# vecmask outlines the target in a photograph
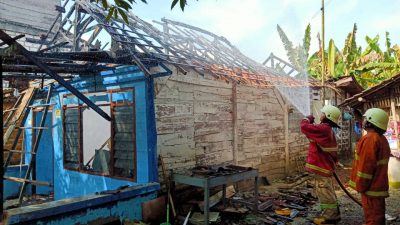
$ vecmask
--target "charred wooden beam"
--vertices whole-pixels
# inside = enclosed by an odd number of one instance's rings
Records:
[[[13,38],[13,40],[17,40],[25,36],[26,35],[22,34],[20,35],[19,35]],[[1,46],[5,45],[7,43],[5,42],[1,42],[0,45]]]
[[[50,42],[44,39],[30,38],[28,38],[24,39],[28,42],[36,44],[46,45],[50,44]]]
[[[52,71],[58,73],[67,73],[69,74],[73,73],[82,74],[91,74],[110,69],[110,67],[94,65],[96,66],[90,65],[86,65],[70,64],[72,65],[64,64],[48,64],[47,67]],[[46,73],[46,69],[40,67],[36,65],[14,65],[4,64],[3,67],[3,72],[9,72],[30,73]]]
[[[23,74],[6,74],[8,75],[3,75],[3,79],[8,79],[17,78],[23,80],[27,80],[44,79],[53,79],[53,78],[46,74],[47,75],[41,75]],[[74,77],[75,76],[68,75],[66,76],[60,76],[65,79],[70,79]]]
[[[60,17],[61,19],[62,13],[65,13],[65,6],[68,4],[69,0],[66,0],[63,5],[62,7],[61,5],[61,7],[57,5],[55,6],[57,11],[59,12],[57,16],[46,33],[43,37],[42,39],[44,40],[48,38],[49,35],[54,27],[54,26],[59,20]],[[39,51],[42,48],[43,44],[44,43],[41,43],[38,49]]]
[[[46,48],[38,51],[39,52],[43,52],[51,50],[57,48],[64,46],[68,44],[68,42],[62,42],[57,44],[56,44]]]
[[[2,30],[0,30],[0,39],[9,45],[15,45],[20,54],[24,55],[24,56],[35,64],[54,79],[60,84],[89,106],[91,108],[104,118],[109,121],[111,121],[111,117],[106,113],[99,107],[91,101],[84,95],[76,89],[68,82],[64,80],[61,76],[54,72],[46,65],[34,56],[26,49],[20,44],[14,40],[6,33]]]
[[[95,51],[91,52],[72,52],[52,53],[44,53],[36,54],[37,57],[44,59],[48,58],[49,59],[59,59],[66,60],[83,61],[109,63],[118,63],[110,54],[105,51]]]
[[[48,63],[52,63],[57,62],[62,63],[66,62],[71,63],[74,61],[86,62],[97,63],[105,63],[125,65],[137,65],[132,63],[132,59],[131,55],[123,52],[117,54],[117,56],[112,56],[104,51],[98,51],[96,52],[73,52],[51,53],[35,52],[31,52],[33,56],[37,57],[39,59],[43,62]],[[5,64],[26,65],[33,65],[33,63],[21,55],[5,56],[3,61]],[[157,64],[162,60],[153,56],[150,56],[142,53],[140,57],[142,62],[147,66]]]

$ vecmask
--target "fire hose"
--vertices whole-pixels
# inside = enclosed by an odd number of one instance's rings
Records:
[[[333,175],[335,179],[341,188],[346,194],[349,197],[356,203],[361,206],[362,206],[360,202],[360,201],[357,200],[346,188],[341,181],[336,173],[337,172],[333,172]]]
[[[353,200],[354,202],[360,206],[362,206],[362,204],[349,192],[343,184],[338,176],[335,171],[333,171],[333,175],[335,179],[341,188],[346,194],[349,198]],[[328,154],[330,157],[333,163],[336,164],[335,161],[336,161],[333,156],[329,153]],[[317,143],[318,148],[320,148],[320,147]]]
[[[333,175],[335,179],[341,188],[346,194],[349,197],[356,203],[360,206],[362,206],[362,204],[349,192],[343,184],[338,176],[335,171],[333,171]],[[330,157],[333,163],[334,161],[335,163],[335,160],[333,156],[329,153],[328,154]]]

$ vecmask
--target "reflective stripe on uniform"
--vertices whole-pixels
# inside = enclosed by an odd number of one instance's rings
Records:
[[[365,194],[369,196],[376,197],[384,197],[389,196],[389,195],[388,191],[366,191]]]
[[[320,207],[322,209],[336,209],[338,205],[336,204],[322,204],[321,202]]]
[[[354,189],[356,188],[356,183],[354,181],[350,180],[349,179],[348,185]]]
[[[327,152],[334,152],[338,151],[338,147],[337,146],[335,147],[323,147],[317,143],[318,147],[320,147],[322,151]],[[311,139],[309,139],[308,138],[309,142],[313,143],[317,142]]]
[[[361,172],[362,171],[358,171],[357,174],[357,176],[363,178],[368,179],[372,179],[373,176],[369,174]]]
[[[323,147],[319,145],[320,148],[325,152],[335,152],[339,149],[336,147]]]
[[[366,191],[365,194],[369,196],[376,197],[384,197],[389,196],[389,195],[388,191]],[[348,184],[350,188],[356,189],[356,183],[354,181],[350,180],[349,180]]]
[[[389,159],[384,159],[377,161],[377,165],[387,165],[389,161]]]
[[[354,158],[355,160],[359,160],[360,158],[360,156],[355,152]]]
[[[332,172],[328,170],[314,165],[307,163],[306,163],[305,167],[307,167],[311,169],[319,171],[326,174],[331,174]]]

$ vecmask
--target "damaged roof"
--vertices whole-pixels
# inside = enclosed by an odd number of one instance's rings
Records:
[[[50,48],[64,42],[69,42],[70,51],[78,52],[103,49],[111,45],[111,51],[114,57],[118,58],[130,56],[132,64],[136,64],[146,75],[152,75],[145,63],[151,62],[162,63],[169,63],[175,66],[180,72],[185,73],[187,68],[193,69],[200,73],[208,72],[218,79],[228,81],[234,81],[251,85],[264,86],[278,85],[289,86],[320,86],[318,81],[307,82],[300,80],[256,62],[243,54],[225,38],[199,28],[179,22],[170,20],[164,18],[159,21],[153,21],[160,29],[130,13],[128,15],[128,24],[113,18],[109,21],[106,20],[107,14],[101,6],[93,1],[83,0],[85,1],[75,1],[75,5],[71,7],[61,16],[62,12],[66,9],[64,4],[57,19],[62,18],[61,25],[50,29],[41,43]],[[104,43],[104,39],[99,38],[103,32],[111,37],[108,43]]]

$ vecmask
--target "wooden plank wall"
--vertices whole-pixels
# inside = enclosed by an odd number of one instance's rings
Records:
[[[299,126],[300,120],[305,117],[297,110],[293,109],[293,112],[289,114],[289,156],[290,160],[289,171],[304,172],[305,161],[307,154],[308,150],[309,142],[301,132]]]
[[[14,105],[17,100],[15,97],[8,97],[10,98],[3,99],[3,109],[5,110],[13,108]],[[13,154],[13,156],[11,160],[10,165],[15,165],[20,164],[21,156],[21,154]],[[15,149],[22,149],[22,146],[23,134],[22,134],[19,139],[17,145]],[[11,141],[9,141],[3,148],[10,149],[12,145]],[[16,137],[16,132],[12,132],[14,133],[11,133],[10,139],[14,140]],[[8,155],[8,152],[3,152],[3,156],[5,160],[6,159]],[[4,116],[3,114],[3,120],[4,122],[7,118],[8,114],[7,112]],[[7,127],[2,129],[5,134],[7,130]]]
[[[238,85],[238,125],[239,129],[238,140],[239,145],[238,164],[246,166],[250,166],[258,168],[260,173],[269,177],[279,175],[283,175],[285,171],[285,144],[284,121],[284,111],[277,99],[272,89],[265,89],[249,87]]]
[[[176,73],[168,77],[155,79],[155,105],[158,139],[158,151],[163,157],[167,168],[177,171],[190,168],[199,165],[209,165],[230,164],[234,162],[234,144],[238,144],[236,158],[238,165],[257,167],[260,173],[265,176],[277,178],[285,176],[285,152],[284,111],[275,93],[273,88],[259,88],[237,84],[236,93],[233,84],[213,79],[208,73],[203,76],[191,70],[187,75]],[[294,155],[304,150],[304,136],[300,135],[298,130],[292,133],[293,128],[289,130],[289,147]],[[237,139],[234,143],[234,112],[235,108],[237,112]],[[237,107],[233,107],[235,94],[237,99]],[[290,166],[294,168],[294,156]]]

